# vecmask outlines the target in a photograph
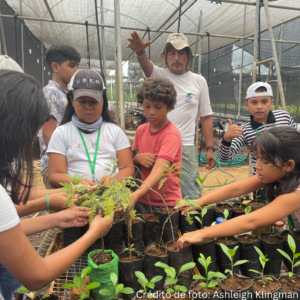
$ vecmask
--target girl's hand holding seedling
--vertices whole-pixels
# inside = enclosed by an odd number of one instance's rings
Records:
[[[204,238],[201,234],[201,230],[197,231],[186,233],[180,238],[177,241],[177,246],[181,249],[185,248],[192,244],[198,244],[203,242]]]
[[[99,212],[99,213],[93,220],[90,224],[89,231],[90,232],[97,237],[95,238],[98,239],[104,237],[109,231],[112,226],[113,221],[113,217],[109,219],[106,219],[108,218],[102,216],[101,212]]]
[[[53,215],[57,218],[55,223],[56,223],[54,227],[64,228],[73,227],[81,227],[87,224],[88,222],[88,217],[90,213],[87,207],[81,207],[73,206],[70,208]]]
[[[181,211],[182,216],[183,215],[187,212],[193,211],[197,209],[196,204],[197,206],[198,204],[198,209],[200,208],[199,205],[196,200],[189,200],[189,202],[195,202],[196,205],[195,206],[191,206],[193,205],[187,207],[186,203],[183,199],[179,204],[174,207],[174,209],[182,208],[182,207],[186,206],[186,208],[185,209]]]
[[[68,207],[68,205],[64,203],[67,201],[67,193],[65,192],[61,192],[59,193],[53,194],[48,196],[49,198],[49,209],[57,212],[63,210],[67,209]]]

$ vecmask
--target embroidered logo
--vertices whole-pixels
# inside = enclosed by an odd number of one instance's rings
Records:
[[[186,100],[184,100],[188,103],[190,103],[192,99],[192,94],[190,93],[189,92],[186,96]]]

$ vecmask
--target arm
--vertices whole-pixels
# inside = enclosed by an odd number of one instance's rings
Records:
[[[126,48],[130,48],[132,51],[136,52],[137,59],[144,73],[147,78],[150,77],[153,71],[153,65],[151,61],[149,60],[148,56],[145,51],[145,48],[149,46],[152,42],[150,41],[144,42],[140,37],[136,31],[131,32],[131,38],[127,38],[127,40],[131,43],[126,45]]]
[[[47,195],[51,195],[59,193],[61,193],[61,189],[41,189],[31,188],[30,197],[29,195],[29,200],[33,200],[44,197]],[[20,186],[20,192],[19,190],[20,197],[24,190],[26,190],[27,189],[22,186]]]
[[[145,183],[143,183],[137,191],[133,193],[132,199],[133,204],[135,204],[145,195],[150,191],[149,187],[153,189],[156,187],[159,182],[160,178],[160,176],[164,174],[165,173],[164,169],[166,168],[165,163],[169,166],[171,165],[171,161],[164,159],[160,158],[158,159],[157,159],[151,172],[149,176],[146,178]]]
[[[300,194],[299,190],[289,194],[282,195],[278,197],[273,201],[269,204],[262,208],[256,211],[227,221],[221,224],[205,228],[192,233],[184,234],[182,238],[179,239],[178,244],[182,248],[184,244],[201,243],[204,239],[209,238],[213,238],[226,237],[235,235],[247,232],[272,224],[277,221],[282,219],[290,214],[300,208],[300,204],[299,199]]]
[[[49,143],[49,142],[52,135],[57,126],[57,120],[51,115],[50,114],[50,118],[48,122],[45,122],[43,126],[42,125],[43,139],[46,146],[47,148]]]
[[[78,240],[71,245],[45,258],[40,257],[38,253],[34,249],[25,235],[20,224],[6,231],[0,232],[0,261],[9,272],[22,284],[27,288],[32,291],[42,288],[64,273],[83,253],[91,245],[99,238],[105,236],[111,227],[112,221],[97,215],[90,225],[88,232]],[[58,226],[65,226],[59,222]],[[54,215],[59,215],[60,213]]]
[[[134,169],[131,153],[130,148],[127,148],[117,151],[118,165],[119,171],[113,178],[115,179],[127,177],[134,176],[135,172],[135,167]]]

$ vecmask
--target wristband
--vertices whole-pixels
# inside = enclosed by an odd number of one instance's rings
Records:
[[[46,210],[49,211],[49,197],[50,196],[46,195],[47,205]]]
[[[141,50],[143,51],[136,52],[136,56],[139,57],[143,57],[145,55],[146,51],[145,50]]]

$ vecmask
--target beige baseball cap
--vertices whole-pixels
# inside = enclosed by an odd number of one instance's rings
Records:
[[[13,60],[13,59],[6,55],[0,55],[0,69],[6,69],[20,72],[24,73],[22,69],[17,62]]]
[[[190,47],[188,43],[188,40],[186,36],[182,33],[173,33],[168,36],[167,42],[165,46],[163,51],[160,54],[161,59],[165,62],[164,63],[165,65],[166,53],[168,46],[172,45],[176,50],[180,50],[184,48],[188,47],[189,51],[189,63],[194,56]]]

